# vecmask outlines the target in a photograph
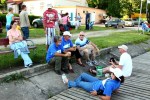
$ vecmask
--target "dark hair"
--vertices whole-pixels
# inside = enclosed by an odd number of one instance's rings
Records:
[[[22,10],[26,8],[26,5],[22,5],[21,8]]]
[[[122,80],[119,80],[116,76],[116,80],[122,82],[120,83],[124,83],[125,78],[123,77],[125,76],[118,77]]]
[[[12,25],[16,22],[18,21],[11,21],[11,25],[10,28],[12,28]]]
[[[54,42],[56,43],[60,38],[60,36],[54,36]]]
[[[9,12],[13,10],[14,9],[10,7],[8,10]]]
[[[113,58],[110,58],[109,62],[112,62],[117,65],[117,63],[115,59],[116,58],[111,57]]]

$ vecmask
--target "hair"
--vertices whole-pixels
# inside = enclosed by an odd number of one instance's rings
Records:
[[[54,36],[54,42],[56,43],[60,38],[60,36]]]
[[[117,63],[115,59],[116,58],[111,57],[113,58],[110,58],[109,62],[112,62],[117,65]]]
[[[10,7],[8,10],[9,12],[13,10],[14,9]]]
[[[22,5],[21,8],[22,10],[26,8],[26,5]]]
[[[18,21],[11,21],[11,25],[10,28],[12,28],[12,25],[16,22]]]
[[[119,80],[116,76],[116,80],[122,82],[120,83],[124,83],[125,78],[123,77],[125,76],[118,77],[122,80]]]

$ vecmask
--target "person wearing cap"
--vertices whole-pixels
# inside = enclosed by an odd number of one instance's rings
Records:
[[[123,74],[124,77],[128,77],[131,76],[133,66],[132,65],[132,60],[131,56],[127,53],[128,47],[125,45],[120,45],[122,46],[118,46],[118,47],[120,54],[121,54],[119,63],[117,62],[115,62],[111,61],[110,64],[112,65],[105,68],[103,68],[103,73],[109,73],[110,72],[110,68],[120,68],[122,70]],[[91,73],[97,73],[96,70],[90,70]]]
[[[146,21],[145,20],[143,24],[142,22],[142,30],[147,31],[145,32],[150,32],[150,29],[147,24],[149,23]]]
[[[75,41],[75,45],[76,43],[77,48],[82,56],[85,56],[86,62],[89,66],[99,65],[98,64],[98,63],[95,59],[97,53],[99,53],[99,50],[96,45],[91,42],[85,37],[85,34],[82,30],[79,34],[79,36]]]
[[[77,87],[79,87],[85,90],[95,96],[98,95],[100,95],[100,98],[103,100],[110,100],[112,93],[112,92],[117,90],[124,81],[124,77],[122,72],[121,69],[117,68],[112,69],[114,68],[110,69],[111,73],[111,78],[108,78],[104,80],[99,80],[99,79],[92,76],[88,74],[84,73],[83,73],[77,78],[73,81],[67,79],[66,75],[64,75],[66,74],[62,75],[62,79],[64,83],[68,85],[68,88]]]
[[[61,44],[64,49],[64,50],[68,52],[68,51],[71,52],[71,56],[75,55],[77,60],[77,64],[79,64],[79,65],[84,67],[85,66],[81,61],[81,56],[78,49],[77,50],[75,45],[74,47],[73,44],[70,38],[72,36],[69,31],[65,31],[64,33],[63,31],[63,35]],[[70,67],[72,70],[71,66]]]
[[[118,46],[119,51],[121,54],[120,59],[118,64],[114,64],[114,62],[110,62],[111,64],[111,66],[109,67],[104,68],[103,71],[104,73],[109,72],[110,68],[120,68],[122,70],[124,78],[125,77],[127,77],[131,76],[133,66],[132,65],[132,60],[131,56],[127,53],[128,47],[125,45],[120,45],[122,46]]]
[[[27,9],[26,5],[22,5],[21,8],[22,10],[19,15],[20,19],[20,26],[23,33],[23,37],[26,39],[30,38],[29,37],[29,28],[31,27],[28,15],[27,10]]]
[[[65,52],[62,46],[61,45],[61,37],[59,36],[54,36],[54,43],[52,43],[49,47],[46,57],[46,62],[51,65],[52,64],[56,65],[55,66],[55,72],[59,75],[63,74],[62,73],[61,70],[68,74],[68,70],[67,67],[69,63],[68,57],[72,55],[71,54],[70,52]]]
[[[48,48],[51,43],[53,43],[55,34],[55,23],[58,19],[58,14],[56,10],[51,8],[54,7],[50,4],[48,4],[47,7],[48,8],[43,14],[43,21],[44,31],[46,35],[46,40],[47,50]]]

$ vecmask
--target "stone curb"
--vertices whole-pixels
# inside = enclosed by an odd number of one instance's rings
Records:
[[[38,73],[38,74],[48,71],[52,69],[52,66],[50,66],[47,64],[39,64],[41,65],[37,65],[30,68],[25,68],[18,70],[14,71],[4,74],[0,75],[0,80],[4,79],[5,77],[15,74],[19,73],[17,74],[22,74],[24,76],[28,78],[29,77],[35,76],[36,74],[34,73]],[[113,56],[117,57],[118,59],[118,55],[112,54],[111,53],[111,51],[115,50],[117,47],[118,46],[113,46],[115,47],[110,47],[102,49],[100,49],[100,55],[96,55],[98,56],[102,55],[102,56],[106,54],[111,54]],[[127,43],[129,44],[125,44],[129,46],[133,44]],[[138,54],[135,55],[131,57],[133,57],[137,56],[140,54],[136,55]],[[141,55],[141,53],[145,53],[146,51],[145,49],[145,51],[140,53]],[[136,45],[138,45],[142,44],[140,43],[138,44]],[[150,44],[150,39],[149,42]]]

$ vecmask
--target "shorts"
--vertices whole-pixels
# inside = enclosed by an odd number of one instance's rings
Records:
[[[55,28],[46,28],[46,33],[47,31],[46,38],[46,45],[49,45],[53,43],[54,41],[55,32]]]

